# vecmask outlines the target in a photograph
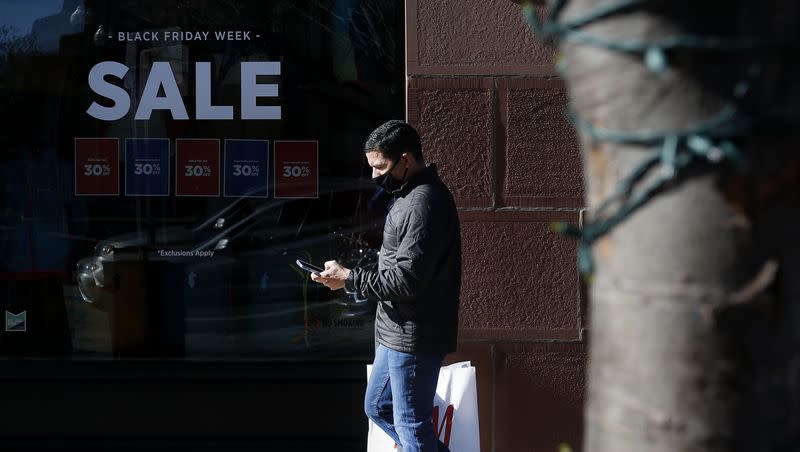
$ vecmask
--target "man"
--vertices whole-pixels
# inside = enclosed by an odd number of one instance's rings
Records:
[[[334,290],[346,287],[378,302],[375,327],[377,345],[374,362],[365,397],[365,411],[368,417],[394,440],[404,452],[433,452],[448,450],[436,437],[431,419],[439,370],[445,355],[455,350],[456,342],[461,275],[461,255],[460,228],[456,207],[451,194],[438,176],[436,166],[424,163],[419,136],[414,128],[402,121],[392,120],[378,127],[367,139],[364,149],[375,182],[388,191],[395,199],[386,219],[377,271],[361,268],[347,269],[335,261],[325,262],[325,271],[311,278]]]

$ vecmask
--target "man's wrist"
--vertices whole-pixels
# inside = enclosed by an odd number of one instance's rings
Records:
[[[355,273],[354,268],[353,270],[349,270],[347,271],[348,273],[345,280],[345,289],[349,292],[354,292],[356,291],[355,284]]]

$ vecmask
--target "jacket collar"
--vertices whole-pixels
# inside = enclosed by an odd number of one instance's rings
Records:
[[[408,179],[397,189],[392,191],[391,195],[395,197],[403,197],[409,193],[414,188],[423,184],[435,182],[439,180],[438,171],[437,167],[435,163],[429,163],[421,170]]]

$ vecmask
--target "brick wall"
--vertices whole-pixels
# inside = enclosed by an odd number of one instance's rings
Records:
[[[471,360],[477,366],[482,452],[556,451],[562,441],[580,449],[586,353],[583,330],[585,323],[578,287],[574,243],[548,231],[548,223],[557,219],[577,222],[583,198],[581,163],[575,134],[563,114],[567,99],[563,83],[555,76],[553,50],[536,42],[523,20],[519,6],[507,0],[407,0],[407,119],[419,129],[428,161],[436,162],[444,179],[455,195],[461,212],[464,264],[459,349],[448,361]]]

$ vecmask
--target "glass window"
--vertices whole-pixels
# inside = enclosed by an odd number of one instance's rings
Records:
[[[344,291],[332,292],[314,282],[295,263],[298,258],[319,265],[333,257],[348,265],[375,265],[388,199],[371,183],[361,147],[368,133],[383,121],[404,116],[403,3],[391,0],[225,1],[198,0],[120,1],[35,0],[24,2],[0,1],[0,309],[4,317],[0,338],[0,356],[65,356],[82,359],[164,358],[174,359],[347,360],[368,358],[373,350],[374,304]]]

